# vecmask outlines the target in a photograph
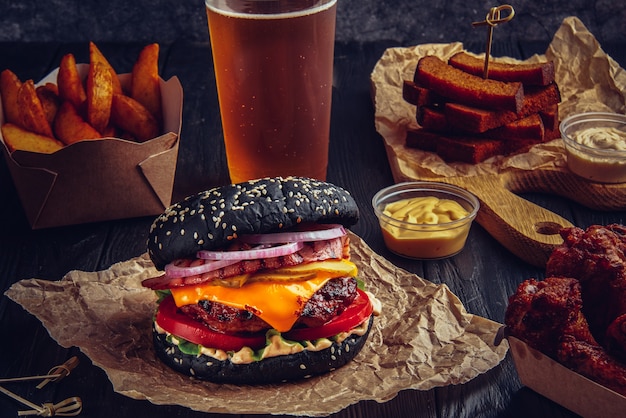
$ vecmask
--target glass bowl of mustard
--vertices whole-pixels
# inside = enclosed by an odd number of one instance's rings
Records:
[[[446,258],[459,253],[464,247],[471,225],[477,214],[480,206],[478,199],[473,194],[462,188],[446,183],[423,181],[399,183],[381,190],[375,194],[372,200],[373,209],[379,221],[384,241],[389,250],[401,256],[414,259],[427,260]]]
[[[560,125],[561,136],[565,147],[568,167],[572,172],[585,179],[596,182],[605,183],[626,183],[626,115],[601,112],[588,112],[570,116],[564,119]]]

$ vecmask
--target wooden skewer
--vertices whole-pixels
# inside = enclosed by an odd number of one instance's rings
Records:
[[[56,416],[77,416],[82,410],[82,400],[78,397],[70,397],[56,404],[46,403],[40,406],[0,386],[0,392],[1,392],[31,409],[27,410],[18,411],[18,416],[25,416],[34,415],[47,417]]]
[[[70,397],[56,404],[48,403],[44,403],[41,408],[23,411],[18,411],[18,416],[38,415],[47,417],[58,416],[77,416],[82,410],[82,402],[80,398],[76,397]]]
[[[22,397],[8,390],[1,386],[0,387],[0,392],[1,392],[28,407],[32,408],[32,410],[39,414],[41,414],[45,413],[45,409],[43,407],[33,403]]]
[[[68,398],[56,404],[46,403],[38,405],[16,394],[1,386],[0,387],[0,392],[32,409],[28,410],[18,411],[18,416],[36,415],[48,417],[55,416],[77,416],[82,410],[82,400],[78,397],[74,397]],[[78,357],[74,356],[61,365],[53,367],[46,375],[40,375],[0,379],[0,383],[18,382],[45,379],[36,387],[40,389],[48,383],[52,381],[56,381],[68,375],[79,363]]]
[[[51,381],[63,377],[63,375],[59,373],[60,374],[54,374],[38,375],[21,377],[9,378],[0,378],[0,383],[8,383],[28,381],[36,380],[51,379]]]
[[[55,381],[64,377],[70,374],[73,369],[78,365],[79,361],[77,357],[73,356],[61,365],[53,367],[48,374],[52,376],[57,375],[59,377],[48,377],[44,380],[38,385],[36,387],[40,389],[50,382]]]
[[[487,25],[488,27],[484,66],[483,73],[483,78],[488,79],[489,61],[491,52],[493,36],[493,30],[498,24],[508,22],[515,16],[515,12],[512,6],[507,4],[491,8],[486,17],[485,21],[471,23],[474,26],[482,26]],[[501,12],[508,11],[508,15],[501,17]]]
[[[61,365],[53,367],[47,374],[21,377],[7,378],[0,378],[0,383],[22,382],[23,381],[40,380],[45,379],[36,387],[40,389],[48,383],[54,381],[59,380],[70,374],[73,369],[77,366],[79,361],[77,357],[74,356]]]

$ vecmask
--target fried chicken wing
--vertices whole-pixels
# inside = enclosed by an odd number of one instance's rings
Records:
[[[626,321],[622,316],[626,314],[626,226],[613,224],[605,226],[594,225],[584,230],[575,227],[562,229],[561,234],[565,243],[555,250],[548,261],[546,268],[546,276],[560,276],[578,279],[581,283],[583,306],[583,312],[590,326],[591,331],[598,341],[616,355],[626,358]]]
[[[580,374],[626,396],[626,365],[608,353],[593,337],[582,311],[583,305],[580,282],[576,279],[560,277],[549,277],[542,281],[530,279],[520,284],[515,294],[510,297],[505,316],[507,332]]]
[[[578,373],[608,388],[626,396],[626,367],[611,356],[600,346],[577,340],[571,336],[565,336],[560,345],[557,355],[557,359],[561,364],[574,370]]]
[[[626,361],[626,354],[624,351],[624,347],[626,347],[626,314],[623,314],[614,320],[607,329],[606,336],[606,346],[609,351],[615,353],[624,361]]]
[[[563,335],[568,335],[580,341],[584,341],[591,344],[598,345],[591,334],[586,320],[582,313],[582,302],[580,284],[576,279],[557,277],[549,277],[542,281],[531,279],[525,281],[519,285],[516,293],[510,297],[505,316],[505,323],[510,334],[519,338],[538,350],[551,357],[556,359]]]

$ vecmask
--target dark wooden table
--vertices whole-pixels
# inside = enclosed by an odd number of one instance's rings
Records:
[[[411,261],[397,257],[386,250],[370,202],[375,192],[393,183],[382,140],[373,127],[374,113],[369,91],[369,75],[385,48],[399,45],[383,41],[369,44],[349,43],[336,45],[330,159],[328,180],[351,190],[360,206],[362,217],[353,230],[377,252],[399,266],[435,283],[446,283],[471,313],[502,322],[508,297],[522,280],[532,277],[543,278],[542,270],[518,260],[478,225],[473,226],[466,248],[457,256],[441,261]],[[4,292],[11,284],[25,278],[59,280],[70,270],[98,271],[145,252],[145,242],[152,217],[106,222],[33,231],[29,228],[6,165],[3,159],[0,166],[0,291]],[[177,406],[156,406],[147,401],[137,401],[115,393],[105,373],[76,348],[64,349],[53,340],[39,321],[5,296],[0,296],[0,376],[21,376],[39,374],[77,354],[80,366],[59,385],[52,384],[39,391],[29,386],[12,388],[28,399],[38,402],[58,401],[70,396],[80,396],[84,403],[83,417],[198,417],[206,415]],[[184,88],[183,126],[175,186],[175,200],[211,186],[228,182],[210,50],[208,44],[175,43],[161,46],[160,64],[163,79],[177,74]],[[332,416],[338,417],[490,417],[494,416],[535,417],[573,417],[572,413],[520,384],[512,360],[508,356],[499,366],[465,384],[424,391],[405,390],[391,401],[381,404],[371,401],[360,402]],[[80,44],[0,44],[0,69],[10,68],[23,80],[31,78],[37,81],[58,65],[62,54],[73,52],[79,62],[87,62],[87,42]],[[626,212],[596,212],[559,197],[531,194],[524,197],[555,212],[582,228],[592,224],[626,223]],[[101,44],[100,48],[119,72],[129,72],[143,44]],[[547,43],[523,44],[509,42],[494,45],[493,54],[522,58],[545,51]],[[14,417],[21,405],[0,394],[0,417]],[[626,61],[623,44],[604,47],[623,67]],[[467,44],[467,48],[480,53],[481,47]]]

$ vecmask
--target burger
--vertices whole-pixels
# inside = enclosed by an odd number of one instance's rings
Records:
[[[357,276],[357,267],[350,259],[349,236],[346,229],[358,222],[359,214],[355,201],[347,191],[330,183],[299,177],[267,178],[215,188],[190,197],[170,207],[154,221],[149,232],[148,253],[154,264],[163,274],[143,281],[142,285],[156,291],[159,296],[153,323],[153,337],[156,354],[166,365],[181,373],[217,383],[262,384],[296,380],[325,373],[347,364],[360,352],[369,334],[374,316],[379,312],[378,303]]]

